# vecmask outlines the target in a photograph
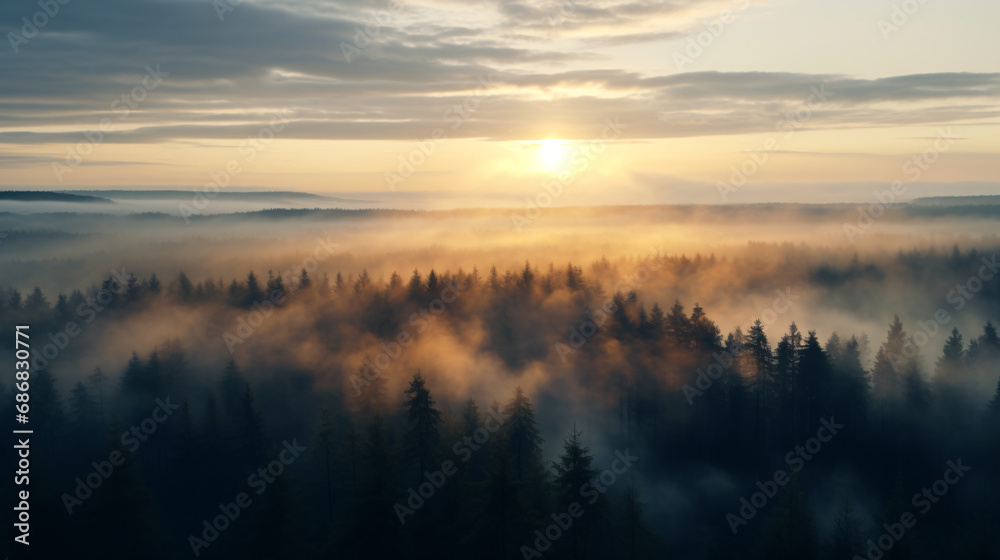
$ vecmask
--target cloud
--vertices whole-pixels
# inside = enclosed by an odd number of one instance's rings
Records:
[[[387,5],[377,1],[268,3],[245,1],[220,21],[209,2],[186,0],[104,0],[91,4],[69,3],[15,55],[10,49],[0,53],[0,75],[8,76],[0,95],[0,144],[18,145],[75,143],[104,118],[113,118],[115,129],[105,134],[106,143],[146,143],[245,138],[267,123],[273,110],[286,109],[295,117],[282,138],[413,140],[445,125],[445,111],[465,101],[481,76],[495,75],[497,89],[458,130],[447,129],[449,137],[519,140],[534,138],[556,128],[568,139],[594,138],[603,119],[617,117],[629,126],[625,139],[671,138],[771,131],[782,116],[800,109],[815,87],[830,92],[830,101],[814,111],[809,128],[862,128],[951,123],[989,123],[999,117],[1000,73],[937,73],[865,79],[842,75],[777,72],[701,72],[661,75],[612,68],[601,48],[675,38],[699,19],[733,6],[733,2],[554,2],[547,4],[501,1],[473,11],[458,3],[434,1],[408,3],[387,21],[366,28]],[[170,75],[126,116],[118,121],[112,104],[140,84],[147,65],[158,66]],[[29,1],[0,4],[0,22],[16,22],[38,9]],[[358,42],[360,32],[366,46],[348,63],[341,46]],[[541,20],[554,9],[562,17],[556,25]],[[640,22],[670,20],[656,30]]]

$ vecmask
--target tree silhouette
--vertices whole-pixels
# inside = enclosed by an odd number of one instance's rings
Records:
[[[405,441],[405,446],[408,459],[416,462],[419,478],[431,465],[439,439],[438,426],[440,422],[440,412],[434,408],[435,402],[426,386],[425,380],[418,370],[411,381],[409,386],[404,392],[407,398],[404,403],[408,424]]]
[[[517,386],[514,396],[505,409],[505,413],[508,417],[505,434],[510,453],[513,459],[516,478],[519,482],[539,472],[541,454],[540,445],[543,441],[537,426],[532,404],[521,388]]]

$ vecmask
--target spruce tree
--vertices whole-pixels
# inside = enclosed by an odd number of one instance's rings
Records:
[[[516,387],[514,396],[504,409],[507,416],[505,433],[510,454],[513,460],[516,479],[520,482],[540,471],[541,450],[540,445],[543,441],[538,429],[533,407],[529,399],[524,393],[521,387]]]
[[[438,429],[441,419],[440,412],[434,408],[435,402],[426,386],[426,382],[418,370],[411,381],[409,387],[404,392],[407,398],[404,403],[408,425],[405,437],[405,447],[408,460],[415,461],[418,468],[418,477],[431,467],[435,451],[439,443],[439,433]]]
[[[590,450],[582,444],[580,432],[575,430],[563,441],[563,452],[554,464],[555,475],[556,501],[558,511],[567,511],[572,503],[584,503],[584,515],[575,522],[564,537],[569,542],[561,543],[560,548],[567,550],[569,558],[576,560],[589,557],[588,546],[594,539],[599,522],[604,521],[607,513],[607,501],[605,495],[600,495],[596,503],[590,504],[581,499],[581,489],[600,473],[593,465],[594,458]]]

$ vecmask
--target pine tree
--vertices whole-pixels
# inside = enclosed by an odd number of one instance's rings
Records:
[[[424,379],[418,370],[411,381],[408,389],[404,391],[408,399],[404,402],[408,423],[408,428],[405,436],[407,457],[411,460],[415,460],[418,467],[418,477],[422,475],[431,465],[435,451],[439,443],[439,436],[438,427],[440,423],[440,412],[434,408],[435,401],[431,396]]]
[[[667,333],[671,341],[677,348],[686,348],[690,338],[690,321],[686,315],[684,309],[679,300],[676,299],[666,319]]]
[[[133,351],[132,355],[127,364],[126,370],[121,381],[121,387],[123,392],[127,394],[132,394],[141,391],[144,384],[143,376],[144,374],[143,362],[139,359],[137,353]]]
[[[715,323],[708,318],[703,308],[696,302],[689,320],[692,348],[698,357],[707,356],[721,348],[722,339],[720,330]]]
[[[832,412],[831,397],[834,392],[829,360],[821,346],[815,331],[809,331],[805,341],[799,351],[799,375],[795,382],[794,389],[796,396],[796,418],[799,434],[805,436],[811,428],[810,424],[818,418],[824,418]]]
[[[408,298],[412,301],[420,301],[425,299],[425,293],[421,276],[418,270],[414,269],[411,277],[408,283],[407,292],[408,290]]]
[[[178,295],[181,300],[184,301],[188,300],[191,296],[192,292],[192,286],[191,282],[184,272],[180,272],[177,281],[177,285]]]
[[[650,325],[650,335],[653,340],[658,340],[663,336],[666,318],[665,314],[658,303],[654,303],[650,313],[650,317],[649,321]]]
[[[772,377],[774,368],[772,351],[766,335],[762,323],[758,318],[748,332],[744,346],[742,370],[752,377],[754,399],[755,437],[754,437],[756,452],[755,468],[759,469],[763,460],[767,441],[768,429],[767,417],[772,404],[770,398]]]
[[[571,263],[567,265],[566,277],[567,275],[566,285],[567,289],[574,292],[580,288],[580,278],[574,266]],[[491,275],[495,274],[495,267],[491,270]]]
[[[579,499],[580,488],[598,474],[599,470],[593,467],[594,458],[589,448],[583,446],[581,438],[582,432],[574,429],[563,443],[563,453],[559,456],[559,460],[553,463],[555,474],[555,484],[560,505],[567,505]]]
[[[136,301],[140,295],[141,286],[137,277],[133,274],[130,273],[126,281],[125,292],[125,297],[127,301]]]
[[[365,268],[359,276],[355,282],[353,288],[355,294],[362,294],[368,291],[371,286],[372,282],[371,277]]]
[[[543,441],[536,423],[533,406],[521,387],[517,387],[513,398],[506,407],[505,413],[508,418],[505,425],[507,442],[514,464],[516,479],[520,482],[540,470],[541,451],[540,445]]]
[[[387,285],[387,291],[391,294],[396,294],[401,290],[402,286],[402,279],[399,274],[395,271],[393,271],[390,277],[389,281]]]
[[[35,286],[33,292],[25,299],[25,310],[28,312],[36,315],[49,310],[49,304],[42,291],[39,286]]]
[[[521,287],[524,292],[531,292],[533,282],[535,275],[531,268],[530,264],[526,259],[524,268],[522,270],[519,281]]]
[[[981,345],[995,349],[1000,349],[1000,339],[998,335],[996,327],[992,323],[992,321],[988,321],[984,328],[984,333],[981,337],[980,342]]]
[[[152,273],[147,286],[150,293],[154,293],[154,294],[159,292],[161,288],[161,284],[155,273]]]
[[[272,270],[268,270],[268,280],[266,286],[266,291],[263,295],[264,299],[275,298],[275,294],[284,294],[286,290],[284,284],[284,280],[281,274],[275,276]]]
[[[580,438],[581,433],[575,430],[563,441],[563,452],[554,464],[557,503],[560,511],[566,511],[571,504],[581,502],[581,489],[599,474],[599,470],[593,467],[593,456],[588,448],[584,447]],[[585,515],[575,522],[573,527],[569,530],[569,539],[565,546],[569,549],[569,558],[575,560],[589,556],[585,551],[595,532],[597,523],[606,515],[607,504],[605,496],[601,495],[597,503],[586,505]]]
[[[872,371],[872,388],[877,407],[880,426],[885,430],[888,422],[894,417],[895,411],[903,395],[905,372],[909,362],[904,356],[904,348],[908,338],[897,314],[890,326],[886,340],[878,350],[874,367]]]
[[[884,400],[899,398],[902,386],[902,375],[901,370],[904,366],[905,362],[903,354],[903,348],[907,340],[907,335],[897,314],[887,334],[886,342],[880,347],[876,356],[876,362],[872,373],[874,394],[878,398]]]
[[[22,301],[22,296],[18,290],[14,289],[8,299],[7,303],[11,310],[17,311],[21,309]]]
[[[778,416],[777,426],[783,434],[783,446],[791,445],[795,435],[800,429],[800,417],[804,411],[799,408],[803,405],[800,369],[801,334],[798,330],[797,325],[793,322],[790,326],[788,334],[784,335],[776,348],[771,387],[772,391],[771,398]]]
[[[957,421],[968,418],[968,411],[971,410],[973,377],[970,372],[975,368],[967,364],[963,338],[956,327],[945,343],[941,357],[937,361],[935,367],[934,385],[936,389],[941,410],[945,416]],[[955,424],[955,427],[964,430],[969,426]]]
[[[964,360],[965,351],[962,337],[957,328],[954,328],[944,346],[942,355],[937,362],[936,367],[936,376],[945,379],[949,378],[960,373],[960,370]]]
[[[251,270],[248,275],[247,280],[247,292],[246,301],[244,302],[244,306],[248,307],[263,299],[264,295],[261,289],[255,273]]]
[[[66,321],[70,319],[71,313],[71,309],[67,298],[64,294],[60,293],[57,298],[57,302],[54,309],[55,311],[56,318],[61,321]]]
[[[834,409],[839,413],[845,414],[847,422],[851,425],[863,426],[867,418],[870,387],[867,373],[862,366],[861,357],[860,343],[857,337],[852,336],[850,340],[844,345],[839,359],[834,366],[834,379],[833,383]]]
[[[834,332],[829,338],[826,344],[825,351],[829,358],[831,364],[834,369],[841,367],[841,362],[844,350],[844,345],[838,333]]]
[[[426,291],[427,291],[428,297],[437,297],[438,293],[439,280],[438,276],[432,268],[428,275]]]

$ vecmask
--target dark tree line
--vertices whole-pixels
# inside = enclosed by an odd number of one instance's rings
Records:
[[[227,317],[253,309],[276,291],[289,297],[275,312],[305,314],[330,355],[337,356],[367,339],[391,342],[449,287],[460,293],[436,319],[454,332],[482,324],[481,351],[513,371],[539,363],[554,377],[584,389],[583,406],[602,420],[585,431],[563,429],[563,443],[546,457],[543,435],[561,411],[551,404],[559,389],[543,386],[530,395],[520,388],[491,402],[442,399],[446,382],[433,359],[418,371],[397,372],[408,381],[397,391],[377,377],[357,395],[348,379],[363,365],[345,360],[333,373],[263,361],[213,361],[177,338],[79,370],[80,345],[70,345],[30,380],[34,428],[33,517],[38,528],[36,550],[77,558],[181,558],[191,554],[187,539],[247,487],[247,476],[279,457],[286,440],[308,447],[201,555],[222,558],[522,558],[558,513],[585,502],[585,513],[543,552],[543,558],[763,558],[771,559],[850,558],[910,506],[908,497],[939,475],[946,460],[962,457],[976,468],[976,482],[944,501],[885,558],[999,557],[991,526],[1000,516],[1000,482],[996,477],[1000,438],[1000,342],[992,322],[968,340],[957,330],[943,329],[921,346],[897,317],[876,349],[865,336],[820,337],[793,324],[777,338],[760,321],[724,335],[702,307],[647,305],[636,291],[606,293],[601,278],[603,263],[589,276],[578,266],[441,273],[373,278],[366,270],[354,277],[267,274],[229,280],[116,276],[52,302],[37,288],[26,296],[5,289],[0,324],[29,323],[43,345],[44,334],[99,313],[104,326],[168,307]],[[746,493],[785,465],[784,454],[814,435],[821,419],[833,418],[847,427],[735,538],[723,519]],[[607,468],[614,450],[629,449],[643,459],[592,504],[579,491]],[[114,450],[126,461],[68,515],[65,497]],[[133,451],[121,435],[150,416],[158,399],[168,398],[180,407]],[[601,316],[596,333],[561,360],[554,348],[567,342],[566,330]],[[418,508],[409,503],[410,490],[430,481],[449,459],[456,469]],[[715,257],[665,259],[672,271],[710,266]],[[672,503],[666,485],[690,486],[695,506]],[[725,477],[729,486],[699,487],[708,470]],[[12,413],[9,383],[0,397],[8,414]],[[286,342],[260,337],[252,342],[264,348]],[[933,371],[925,371],[923,354],[937,356]],[[562,327],[553,333],[539,328],[554,321]],[[495,433],[486,429],[503,418]]]

